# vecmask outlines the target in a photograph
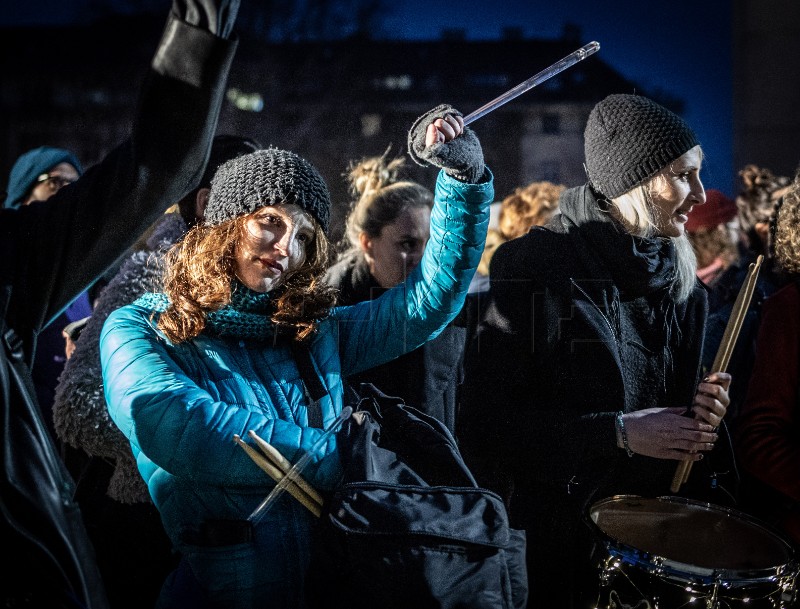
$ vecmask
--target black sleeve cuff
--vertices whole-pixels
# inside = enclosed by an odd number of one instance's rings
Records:
[[[192,26],[182,21],[171,13],[152,63],[153,70],[162,76],[174,78],[191,86],[201,88],[216,80],[220,72],[220,65],[230,62],[237,44],[236,40],[227,40],[216,36],[204,29]]]

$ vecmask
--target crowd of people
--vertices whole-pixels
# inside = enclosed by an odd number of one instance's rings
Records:
[[[606,497],[665,497],[680,463],[695,466],[677,494],[762,524],[793,554],[800,546],[800,442],[796,428],[800,374],[800,172],[790,179],[753,164],[741,169],[741,191],[730,196],[702,183],[703,149],[695,132],[681,117],[645,96],[620,92],[596,103],[584,130],[586,183],[570,185],[535,180],[495,202],[494,177],[477,136],[456,108],[443,104],[420,116],[408,131],[408,157],[440,171],[433,185],[411,181],[403,155],[342,159],[352,197],[340,244],[331,243],[331,200],[324,177],[303,156],[246,136],[215,133],[227,75],[234,53],[238,0],[174,0],[163,37],[154,55],[130,137],[86,172],[73,152],[45,145],[20,155],[8,178],[0,222],[3,444],[0,498],[4,542],[15,560],[3,572],[0,594],[5,607],[96,609],[127,607],[309,608],[305,586],[318,522],[307,506],[287,495],[256,521],[252,517],[275,484],[233,438],[258,437],[291,464],[304,459],[303,478],[324,497],[336,489],[342,469],[336,434],[327,432],[367,382],[438,420],[453,435],[477,483],[503,499],[511,526],[527,536],[527,607],[612,607],[621,597],[600,598],[602,540],[588,515]],[[758,259],[764,260],[734,349],[724,370],[714,367],[748,269]],[[777,598],[788,608],[797,595],[792,581]]]

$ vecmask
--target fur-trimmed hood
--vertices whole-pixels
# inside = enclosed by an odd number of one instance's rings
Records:
[[[165,214],[160,220],[147,242],[147,249],[135,252],[125,261],[116,275],[100,294],[90,319],[82,332],[72,356],[67,362],[56,389],[53,413],[56,432],[61,440],[92,455],[115,459],[115,466],[107,493],[110,498],[125,503],[151,502],[146,486],[138,471],[128,441],[112,421],[108,413],[104,394],[99,354],[99,338],[104,322],[111,312],[132,302],[146,292],[161,291],[163,272],[162,260],[165,252],[185,234],[187,227],[180,214]]]

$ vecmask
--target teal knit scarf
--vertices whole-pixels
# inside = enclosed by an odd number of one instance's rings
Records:
[[[231,303],[219,310],[207,314],[206,328],[211,332],[219,336],[236,338],[263,339],[274,336],[276,328],[271,319],[274,309],[272,301],[273,294],[256,292],[236,281],[232,287]]]
[[[253,291],[236,280],[232,286],[231,302],[220,310],[211,312],[206,317],[206,330],[218,336],[242,339],[273,339],[282,331],[271,321],[271,317],[275,310],[273,300],[275,293],[261,293]],[[141,297],[137,303],[150,309],[162,312],[167,308],[169,302],[165,294],[158,294],[150,293]]]

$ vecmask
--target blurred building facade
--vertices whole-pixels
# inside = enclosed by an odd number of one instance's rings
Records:
[[[734,164],[737,170],[751,163],[771,169],[777,175],[792,176],[800,164],[800,55],[794,45],[800,38],[800,2],[793,0],[733,0],[733,72]]]
[[[437,42],[376,41],[357,35],[339,41],[267,44],[243,38],[235,60],[219,132],[247,134],[266,144],[291,149],[307,157],[320,169],[330,186],[334,202],[334,238],[346,214],[348,197],[343,176],[349,161],[382,153],[391,145],[391,154],[404,155],[407,130],[415,118],[434,105],[447,102],[467,114],[585,44],[577,31],[568,29],[562,38],[551,40],[524,39],[512,29],[501,40],[468,42],[460,31],[449,31]],[[0,102],[5,119],[0,130],[5,145],[0,150],[0,171],[3,187],[14,158],[24,151],[46,143],[73,149],[87,166],[98,160],[127,135],[135,109],[138,87],[163,24],[163,18],[125,17],[123,23],[103,22],[84,27],[54,29],[46,33],[48,45],[41,45],[41,31],[12,30],[4,32]],[[584,182],[582,130],[592,105],[610,93],[643,90],[616,73],[598,53],[472,124],[481,139],[488,164],[495,172],[498,199],[531,180],[548,180],[574,186]],[[432,185],[435,172],[410,165],[408,176]],[[62,57],[54,62],[52,48],[66,49]],[[677,100],[659,100],[680,112]]]

